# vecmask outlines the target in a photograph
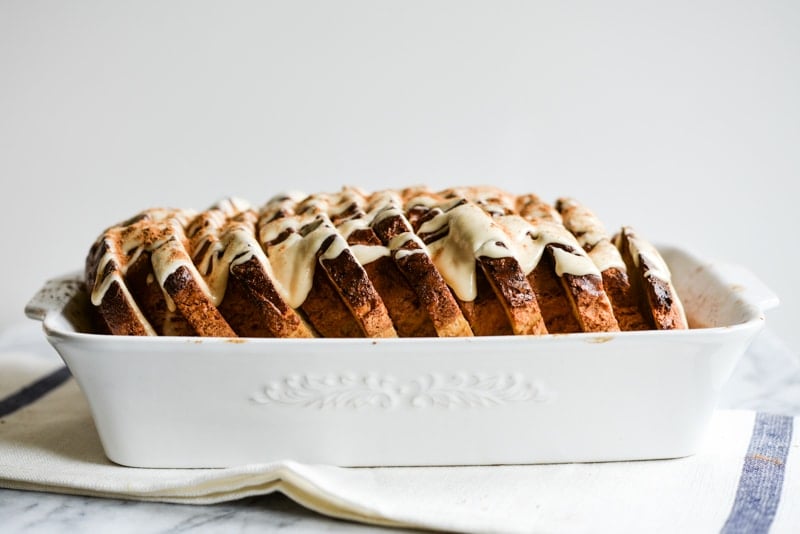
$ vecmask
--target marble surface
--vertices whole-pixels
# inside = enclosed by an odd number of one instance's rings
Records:
[[[53,534],[62,533],[108,533],[123,534],[199,532],[208,533],[288,532],[295,533],[360,533],[415,532],[410,530],[376,527],[326,517],[305,509],[282,495],[276,494],[205,506],[153,503],[82,497],[12,490],[0,490],[0,531],[7,533]]]
[[[359,533],[396,532],[413,532],[409,530],[363,525],[326,517],[301,507],[282,495],[276,494],[205,506],[153,503],[0,489],[0,533],[15,533],[108,532],[111,525],[114,533],[208,532],[253,532],[276,531],[296,533],[315,532],[354,532]],[[756,339],[738,364],[720,397],[720,408],[739,408],[793,415],[800,414],[800,360],[773,334],[766,329]]]

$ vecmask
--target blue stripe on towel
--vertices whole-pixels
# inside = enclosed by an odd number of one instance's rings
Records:
[[[0,417],[6,416],[26,406],[31,404],[65,382],[71,375],[67,367],[61,367],[56,370],[18,391],[5,398],[0,400]]]
[[[729,516],[721,531],[723,534],[742,533],[767,533],[773,521],[780,498],[783,484],[785,467],[793,430],[793,417],[787,416],[759,413],[755,417],[754,429],[743,467],[736,496]]]

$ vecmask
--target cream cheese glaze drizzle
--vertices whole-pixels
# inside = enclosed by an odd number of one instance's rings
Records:
[[[401,259],[414,254],[427,254],[428,252],[425,244],[417,235],[412,232],[403,232],[393,237],[389,243],[389,248],[396,259]],[[413,247],[409,247],[405,246],[412,242],[417,246]]]
[[[265,250],[275,278],[276,289],[284,300],[293,308],[300,308],[311,290],[316,264],[319,260],[333,259],[349,248],[346,241],[338,232],[323,208],[329,204],[326,199],[312,199],[298,203],[290,197],[278,197],[268,203],[261,215],[261,220],[266,222],[259,227],[259,239]],[[288,215],[274,218],[278,214],[284,212]],[[327,248],[320,253],[322,247],[327,242]],[[302,214],[291,215],[303,209]]]
[[[545,220],[533,223],[525,220],[518,216],[500,216],[503,225],[511,231],[518,259],[525,274],[532,272],[538,264],[544,251],[548,245],[563,245],[570,250],[557,246],[552,247],[556,271],[558,275],[569,274],[576,276],[591,275],[600,275],[600,271],[592,260],[583,250],[573,235],[567,231],[558,222]]]
[[[648,269],[642,269],[644,277],[649,278],[656,278],[662,281],[673,289],[671,278],[671,271],[661,255],[653,244],[641,238],[629,227],[623,227],[622,231],[617,236],[618,241],[622,239],[622,233],[626,233],[628,237],[628,242],[631,256],[636,266],[640,268],[642,259],[646,261]],[[672,303],[677,309],[680,316],[682,317],[684,324],[688,324],[684,308],[680,299],[675,299]]]
[[[201,214],[190,224],[191,248],[196,254],[194,260],[209,289],[209,297],[214,305],[220,305],[226,292],[228,280],[231,268],[256,258],[267,272],[270,272],[269,262],[255,237],[255,225],[257,216],[248,203],[242,199],[231,198],[221,201],[209,210]]]
[[[638,268],[643,257],[650,268],[643,273],[645,277],[655,277],[666,282],[671,282],[671,273],[667,265],[660,254],[654,246],[648,242],[639,238],[634,232],[628,230],[628,240],[632,258]]]
[[[348,240],[355,231],[369,231],[382,207],[374,205],[367,206],[366,193],[354,188],[346,188],[335,197],[338,210],[330,214],[331,218],[336,221],[336,226],[343,239]],[[390,249],[379,243],[359,243],[350,245],[350,249],[362,267],[382,257],[387,257],[391,255]]]
[[[151,251],[151,259],[153,270],[156,280],[163,291],[167,306],[170,311],[176,311],[175,303],[165,288],[166,280],[181,267],[185,267],[207,295],[211,296],[210,290],[203,280],[187,251],[183,227],[177,221],[173,220],[169,222],[171,234],[159,242]]]
[[[436,194],[416,191],[405,204],[406,209],[422,206],[436,214],[417,229],[417,235],[433,237],[423,239],[419,247],[427,251],[442,276],[462,301],[472,301],[477,297],[476,260],[481,257],[497,258],[515,257],[526,276],[536,268],[547,245],[558,244],[567,246],[572,252],[553,246],[557,273],[561,276],[566,273],[578,276],[590,274],[600,276],[599,270],[573,237],[561,224],[557,212],[545,206],[537,206],[535,213],[546,218],[534,223],[514,214],[511,200],[505,197],[495,198],[496,190],[489,188],[482,190],[454,189],[449,192],[457,197],[442,201]],[[412,237],[400,234],[390,246],[393,250]],[[469,196],[478,202],[473,203],[457,195]],[[400,251],[404,256],[417,251]]]
[[[145,317],[135,300],[130,293],[127,286],[124,282],[124,275],[127,270],[127,264],[121,265],[113,260],[119,257],[126,257],[116,250],[120,243],[114,236],[122,232],[109,230],[104,240],[105,251],[98,264],[97,271],[90,298],[93,305],[99,306],[107,292],[116,281],[137,320],[147,335],[157,335],[156,331]],[[107,272],[107,266],[113,261],[115,265],[114,269]],[[138,250],[134,252],[138,255],[142,252]]]
[[[100,305],[105,295],[113,283],[117,282],[135,316],[148,335],[156,335],[155,331],[130,294],[124,279],[129,267],[139,259],[144,252],[149,252],[154,275],[163,293],[170,312],[175,310],[174,303],[164,289],[164,281],[181,266],[185,266],[196,273],[196,269],[186,251],[183,229],[196,212],[191,210],[169,209],[151,209],[140,214],[133,222],[129,221],[108,229],[102,237],[103,254],[97,263],[96,274],[90,297],[92,303],[96,306]]]
[[[391,255],[389,248],[381,245],[369,245],[358,244],[354,245],[350,245],[350,249],[358,261],[362,265],[366,265],[382,257],[387,257]]]
[[[436,236],[444,233],[444,235],[426,243],[431,258],[444,279],[462,301],[473,301],[477,295],[476,270],[475,260],[480,257],[500,258],[513,256],[513,252],[508,242],[508,235],[478,206],[469,202],[459,203],[461,199],[440,206],[440,212],[419,227],[418,234]]]
[[[575,235],[578,242],[584,250],[588,250],[588,254],[601,272],[613,267],[625,272],[625,264],[619,251],[612,242],[602,222],[590,210],[571,199],[561,199],[560,202],[567,214],[562,214],[566,226]]]
[[[331,222],[325,216],[320,216],[319,223],[315,229],[302,236],[299,232],[293,232],[284,240],[276,244],[267,247],[267,252],[281,297],[292,307],[299,308],[305,300],[312,287],[314,272],[318,260],[337,258],[348,246],[344,239],[339,235]],[[322,245],[331,238],[332,240],[326,250],[319,254]]]

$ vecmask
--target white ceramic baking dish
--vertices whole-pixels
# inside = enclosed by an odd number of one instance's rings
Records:
[[[25,308],[30,317],[42,320],[46,337],[60,354],[86,395],[107,456],[119,464],[144,467],[220,467],[287,459],[344,466],[385,466],[503,464],[630,460],[678,457],[693,454],[705,431],[719,393],[737,361],[764,322],[764,310],[777,304],[777,298],[742,266],[706,263],[678,248],[661,247],[693,328],[685,331],[638,332],[441,339],[248,339],[110,336],[85,333],[87,299],[77,274],[49,281]]]

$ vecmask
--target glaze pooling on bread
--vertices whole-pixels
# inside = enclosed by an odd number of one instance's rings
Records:
[[[248,261],[256,256],[266,264],[265,258],[259,244],[254,238],[255,213],[251,210],[249,204],[240,199],[224,199],[211,208],[196,216],[186,231],[190,240],[191,250],[196,251],[193,260],[207,284],[212,302],[218,306],[226,292],[228,279],[231,268]]]
[[[518,199],[522,209],[517,213],[514,208],[519,204],[507,193],[492,188],[484,187],[470,193],[477,199],[476,203],[490,216],[495,220],[511,239],[514,255],[527,275],[535,269],[548,245],[557,245],[558,250],[555,269],[560,277],[565,273],[579,276],[592,274],[599,275],[598,267],[582,250],[575,236],[565,228],[557,211],[534,195],[524,195]]]
[[[275,196],[258,208],[231,196],[203,210],[152,209],[108,229],[95,242],[86,260],[86,281],[93,301],[112,333],[135,335],[183,335],[308,337],[313,336],[452,336],[591,332],[641,329],[615,301],[632,269],[642,276],[627,289],[637,311],[647,304],[661,318],[650,327],[663,329],[686,328],[682,307],[669,281],[669,270],[655,248],[626,227],[613,241],[594,214],[575,200],[561,197],[554,207],[533,194],[517,195],[492,187],[458,187],[435,192],[423,186],[396,190],[365,191],[348,186],[335,193],[308,194],[292,192]]]
[[[436,266],[457,297],[460,307],[472,330],[476,335],[503,334],[544,334],[546,330],[536,298],[515,255],[507,232],[490,217],[483,208],[471,200],[470,190],[447,190],[441,195],[430,194],[429,198],[439,203],[424,201],[424,193],[417,191],[407,206],[409,211],[417,209],[418,220],[416,231],[426,246]]]
[[[461,300],[472,301],[477,297],[475,266],[476,259],[481,257],[496,258],[512,258],[513,253],[508,243],[508,235],[476,205],[461,199],[456,199],[435,207],[436,213],[434,217],[424,222],[417,230],[440,272],[449,285]]]
[[[316,264],[319,259],[335,259],[348,247],[346,241],[340,236],[331,222],[325,215],[303,217],[299,219],[282,218],[269,224],[262,234],[262,242],[266,249],[279,290],[290,305],[295,308],[299,308],[306,299],[311,288]],[[278,239],[284,234],[285,239]]]
[[[343,208],[344,202],[332,202],[327,195],[307,196],[298,202],[289,197],[279,197],[268,203],[262,215],[263,224],[259,228],[261,243],[273,266],[273,271],[290,305],[303,310],[314,328],[325,336],[338,336],[338,329],[325,307],[325,301],[337,306],[339,321],[351,324],[343,334],[350,338],[360,333],[369,337],[397,337],[386,307],[361,264],[353,253],[347,241],[337,230],[329,213],[338,218],[351,209],[349,205]],[[322,293],[314,289],[324,289]]]

